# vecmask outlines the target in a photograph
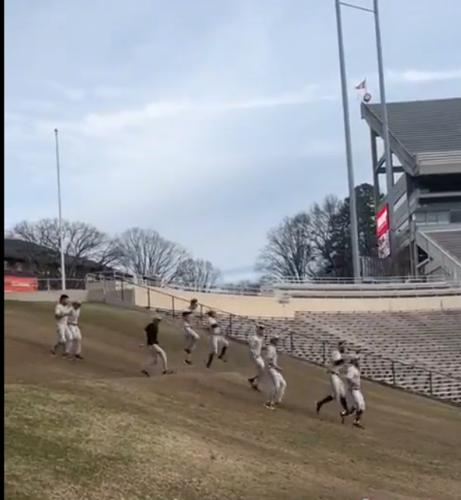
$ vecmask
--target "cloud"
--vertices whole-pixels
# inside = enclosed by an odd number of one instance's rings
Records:
[[[45,80],[43,83],[44,86],[52,91],[59,96],[67,100],[75,102],[80,102],[91,99],[113,100],[124,96],[128,92],[127,89],[108,85],[100,85],[93,88],[81,88],[67,87],[64,83],[56,81]]]
[[[407,70],[398,72],[394,71],[388,71],[387,77],[393,82],[413,84],[428,83],[432,83],[455,80],[461,80],[461,69],[457,69],[436,71],[429,71]]]
[[[54,216],[56,210],[55,185],[54,128],[59,127],[60,137],[64,211],[66,217],[87,220],[109,231],[117,232],[131,225],[152,227],[226,268],[250,265],[267,229],[286,214],[305,208],[331,191],[344,196],[347,190],[334,13],[329,2],[303,2],[299,0],[235,0],[226,3],[209,0],[159,2],[139,0],[134,10],[128,0],[99,0],[91,4],[70,0],[59,9],[53,0],[43,0],[32,4],[25,17],[20,2],[7,2],[5,9],[5,194],[6,225],[24,217]],[[401,2],[388,0],[382,8],[387,67],[394,69],[386,73],[389,101],[458,94],[459,61],[453,47],[461,45],[458,25],[459,1],[447,0],[438,8],[439,23],[433,23],[433,3],[426,0],[418,2],[418,21],[407,27],[407,19],[395,19]],[[377,86],[373,24],[355,12],[344,12],[344,27],[347,50],[351,104],[356,96],[355,86],[366,76],[375,95]],[[357,182],[370,181],[368,132],[356,107],[351,114]]]
[[[159,121],[163,119],[177,118],[186,115],[211,117],[225,113],[241,111],[262,110],[268,108],[295,106],[334,100],[336,96],[320,93],[320,87],[316,85],[310,85],[299,91],[291,92],[273,96],[266,96],[235,100],[209,101],[194,101],[188,100],[173,102],[151,102],[140,108],[100,114],[92,113],[77,122],[62,122],[59,126],[68,130],[91,136],[101,137],[112,134],[122,132],[127,129],[144,127],[155,121]],[[49,129],[52,124],[45,121],[39,126],[43,129]]]

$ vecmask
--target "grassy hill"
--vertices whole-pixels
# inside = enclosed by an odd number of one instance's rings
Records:
[[[288,385],[285,405],[272,413],[263,407],[264,395],[253,392],[245,381],[253,371],[245,346],[231,344],[228,364],[217,362],[210,373],[203,366],[208,344],[204,337],[196,354],[196,367],[187,367],[181,363],[183,338],[179,327],[166,319],[162,325],[161,341],[168,353],[171,366],[178,369],[175,375],[144,378],[139,371],[146,354],[139,344],[144,341],[143,328],[150,317],[147,313],[123,310],[101,305],[85,304],[82,309],[82,331],[84,338],[84,361],[69,361],[52,357],[47,353],[55,338],[52,304],[6,302],[5,309],[5,499],[10,500],[262,500],[434,500],[461,499],[461,418],[459,409],[366,382],[364,389],[368,407],[364,431],[340,424],[337,404],[333,404],[317,418],[313,403],[329,389],[325,371],[286,357],[280,359]]]

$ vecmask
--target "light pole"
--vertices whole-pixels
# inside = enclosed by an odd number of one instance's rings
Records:
[[[379,5],[379,0],[373,0],[373,8],[368,8],[336,0],[336,13],[338,21],[338,44],[340,48],[340,59],[342,58],[341,66],[345,66],[345,61],[343,45],[341,19],[341,6],[352,8],[373,14],[375,25],[375,38],[377,57],[378,73],[383,129],[382,137],[384,144],[384,151],[388,208],[390,232],[390,244],[392,252],[395,239],[394,206],[392,156],[390,145],[388,115],[385,87],[385,80],[380,20]],[[347,82],[344,68],[344,82],[342,76],[342,87],[346,86]],[[343,88],[343,101],[347,93],[347,87],[346,92]],[[348,112],[348,106],[346,106],[345,113]],[[348,170],[353,167],[348,164]],[[351,219],[352,217],[352,203],[351,205]],[[349,125],[349,119],[347,116],[347,122]]]
[[[355,189],[354,172],[352,146],[348,94],[348,88],[343,36],[342,27],[341,4],[340,0],[335,0],[338,45],[340,72],[342,99],[346,156],[348,179],[350,211],[351,240],[354,278],[357,280],[361,277],[360,266],[360,257],[356,200]]]
[[[390,247],[392,252],[394,248],[395,240],[395,223],[394,210],[393,175],[392,156],[390,144],[389,131],[388,114],[385,87],[385,82],[384,67],[380,23],[379,4],[378,0],[373,0],[373,11],[375,22],[376,47],[378,64],[378,70],[380,97],[382,111],[383,134],[385,161],[387,196],[389,224]]]
[[[55,147],[56,159],[57,181],[58,207],[58,223],[59,229],[60,249],[61,271],[61,288],[64,292],[66,289],[66,283],[65,260],[64,241],[63,228],[62,213],[61,190],[60,163],[59,146],[59,142],[58,129],[54,129],[55,137]]]

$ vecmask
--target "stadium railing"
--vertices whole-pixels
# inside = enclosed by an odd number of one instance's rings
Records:
[[[461,379],[451,375],[408,363],[385,357],[372,351],[366,351],[362,349],[363,358],[362,371],[364,378],[377,382],[453,403],[461,405]],[[292,330],[290,322],[280,318],[263,318],[238,315],[214,308],[220,317],[226,332],[229,336],[238,342],[245,342],[249,333],[253,331],[257,323],[265,324],[267,335],[277,333],[280,337],[280,344],[283,352],[293,357],[321,366],[326,366],[329,351],[334,347],[338,339],[309,336],[304,336]],[[149,287],[129,279],[99,278],[95,276],[88,276],[86,280],[72,279],[66,280],[66,290],[80,290],[85,288],[87,281],[97,282],[101,281],[116,282],[116,291],[122,304],[125,290],[136,286],[147,290],[147,309],[157,311],[174,318],[179,318],[182,310],[188,306],[188,301],[158,288],[153,291]],[[48,291],[54,291],[61,290],[61,279],[38,279],[39,290]],[[151,297],[151,293],[168,296],[171,304],[170,308],[159,309],[155,305],[155,299]],[[203,303],[199,305],[198,319],[200,327],[204,326],[205,312],[211,308]]]
[[[427,368],[385,357],[375,352],[360,349],[363,356],[362,371],[364,378],[380,383],[438,399],[455,404],[461,405],[461,379],[447,373],[440,372]],[[227,335],[238,342],[246,342],[248,336],[258,323],[265,325],[267,337],[276,332],[280,337],[280,346],[284,353],[296,358],[321,366],[326,366],[329,351],[336,346],[337,338],[323,338],[312,336],[304,336],[293,331],[290,321],[286,321],[282,318],[263,318],[237,315],[214,308],[220,318]],[[147,310],[153,310],[174,318],[180,318],[181,312],[189,305],[188,301],[156,288],[154,292],[148,287],[138,283],[134,285],[132,281],[120,280],[117,288],[121,301],[124,293],[124,287],[130,287],[137,286],[147,290]],[[205,327],[206,312],[211,308],[202,302],[199,306],[197,317],[198,326]],[[155,294],[167,296],[171,305],[169,308],[156,308],[155,303]]]
[[[37,291],[55,291],[62,290],[62,280],[58,278],[38,278],[37,281],[38,288]],[[66,290],[85,290],[86,286],[87,279],[66,279]]]
[[[222,288],[218,287],[203,289],[195,287],[188,287],[169,284],[163,287],[159,284],[157,288],[190,292],[210,293],[224,295],[261,296],[285,296],[289,298],[352,298],[389,297],[439,296],[456,295],[461,294],[461,281],[441,282],[434,282],[427,283],[383,283],[378,285],[362,284],[345,284],[321,282],[299,284],[281,284],[265,285],[259,289],[241,288]],[[145,280],[136,280],[124,277],[95,275],[89,275],[84,279],[66,279],[66,289],[85,289],[87,281],[112,280],[119,280],[136,285],[147,287],[153,285]],[[61,290],[61,280],[57,278],[38,278],[38,291],[52,291]]]
[[[383,278],[363,279],[358,283],[349,278],[304,280],[289,280],[266,283],[260,286],[247,286],[225,285],[209,287],[191,287],[179,285],[172,283],[162,283],[158,280],[148,279],[128,279],[125,274],[119,278],[115,272],[110,278],[105,274],[104,278],[111,279],[122,279],[139,285],[152,286],[180,291],[208,293],[223,295],[263,296],[275,296],[282,294],[300,298],[305,297],[315,297],[322,298],[335,297],[339,298],[354,297],[401,297],[424,296],[453,295],[461,294],[461,280],[441,281],[440,277],[427,277],[430,279],[414,278],[409,279],[399,278]],[[89,275],[93,279],[101,279],[102,275]]]

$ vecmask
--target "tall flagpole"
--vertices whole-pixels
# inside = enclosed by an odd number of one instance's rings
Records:
[[[386,99],[384,66],[381,33],[379,8],[379,4],[378,0],[374,0],[373,5],[373,9],[375,24],[375,32],[379,82],[382,120],[383,128],[383,132],[382,136],[384,144],[385,167],[387,194],[386,200],[388,205],[389,229],[391,254],[394,252],[395,238],[394,194],[394,182],[392,160],[392,154],[391,150],[389,132],[388,111]]]
[[[361,274],[360,265],[359,242],[357,214],[353,160],[352,145],[349,110],[348,91],[345,56],[343,37],[341,10],[341,4],[340,0],[335,0],[336,8],[336,17],[340,72],[344,126],[344,130],[346,151],[346,156],[348,179],[350,207],[351,243],[352,248],[353,266],[353,273],[356,280],[360,278]]]
[[[65,262],[64,241],[63,228],[62,213],[61,190],[60,163],[59,146],[59,142],[58,129],[54,129],[55,137],[56,159],[57,181],[58,207],[58,223],[59,229],[60,249],[61,271],[61,288],[64,292],[66,289],[66,279]]]

